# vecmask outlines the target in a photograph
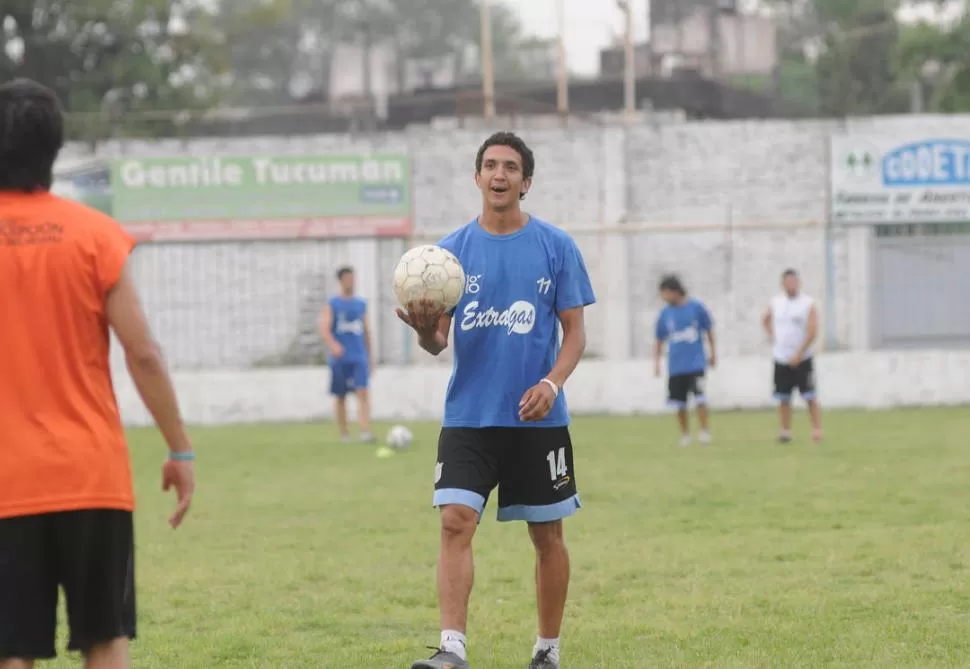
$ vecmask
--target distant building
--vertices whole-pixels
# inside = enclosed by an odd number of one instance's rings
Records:
[[[705,76],[766,75],[773,71],[778,62],[777,23],[773,17],[721,11],[715,15],[708,9],[699,8],[682,18],[654,23],[649,44],[637,45],[635,61],[638,76],[668,76],[677,70],[693,70]],[[608,77],[622,77],[625,61],[622,46],[615,46],[601,51],[601,75]]]
[[[363,47],[358,44],[341,44],[333,51],[327,88],[329,100],[336,108],[345,110],[367,104],[368,94],[372,97],[378,118],[385,118],[388,96],[432,89],[447,89],[481,79],[478,49],[470,48],[464,54],[451,54],[437,58],[417,58],[399,59],[393,46],[389,44],[376,44],[369,49],[369,57],[365,59]],[[515,73],[509,73],[498,66],[495,75],[497,81],[512,79],[519,81],[553,81],[556,76],[557,61],[556,40],[535,38],[524,42],[517,47],[516,63],[521,65]]]

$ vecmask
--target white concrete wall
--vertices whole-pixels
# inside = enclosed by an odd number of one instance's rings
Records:
[[[761,347],[758,320],[786,266],[802,271],[806,291],[820,301],[830,350],[864,350],[868,347],[870,231],[826,231],[827,137],[842,129],[881,132],[967,133],[969,116],[908,116],[840,121],[702,122],[645,124],[631,128],[576,123],[573,127],[522,131],[537,156],[537,176],[526,209],[566,228],[583,227],[575,236],[586,258],[600,301],[590,312],[589,353],[612,361],[645,356],[649,350],[651,325],[660,306],[655,287],[664,271],[679,272],[692,293],[709,304],[717,322],[724,355],[754,355]],[[382,360],[392,363],[421,362],[394,320],[389,274],[404,245],[399,241],[253,242],[157,245],[136,250],[135,269],[153,324],[174,368],[245,368],[279,353],[295,336],[308,303],[307,286],[328,282],[338,264],[351,263],[359,269],[362,295],[371,300]],[[100,156],[321,152],[408,149],[414,161],[416,241],[431,240],[471,219],[480,207],[473,181],[473,157],[487,131],[416,129],[403,133],[366,136],[334,136],[111,143],[99,148]],[[65,163],[85,155],[81,146],[65,149]],[[827,254],[831,254],[832,292],[826,290]],[[638,231],[637,224],[653,225],[652,231]]]
[[[825,407],[880,409],[905,406],[970,404],[970,352],[913,351],[824,354],[817,361],[819,397]],[[326,370],[317,368],[263,370],[184,372],[176,374],[177,389],[186,419],[191,423],[207,425],[328,419],[332,416],[332,404],[327,394],[329,379]],[[620,415],[665,412],[665,381],[652,376],[652,365],[646,360],[622,361],[584,361],[565,387],[572,414],[607,413]],[[381,367],[372,382],[373,414],[377,420],[435,420],[441,417],[449,370],[439,366]],[[773,370],[770,356],[728,358],[708,378],[708,395],[714,409],[757,409],[771,406]],[[150,419],[126,374],[117,377],[116,388],[124,419],[128,425],[150,425]]]

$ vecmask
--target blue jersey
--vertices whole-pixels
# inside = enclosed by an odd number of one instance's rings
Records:
[[[531,218],[522,229],[509,235],[491,235],[475,220],[440,241],[439,245],[455,254],[466,273],[466,289],[454,312],[454,367],[447,390],[443,426],[448,427],[548,427],[569,425],[569,416],[564,392],[560,393],[554,406],[541,422],[522,422],[519,418],[519,402],[527,390],[536,384],[552,370],[559,353],[559,312],[593,304],[595,297],[583,259],[574,241],[565,232],[541,220]]]
[[[366,301],[357,297],[349,297],[335,296],[328,301],[332,314],[331,333],[344,349],[344,354],[339,360],[346,362],[359,362],[368,360],[364,334],[364,319],[366,311]]]
[[[707,362],[702,335],[712,329],[712,323],[710,314],[704,305],[698,300],[691,298],[681,305],[665,307],[658,316],[656,327],[656,340],[668,342],[668,372],[670,376],[675,376],[706,371]]]

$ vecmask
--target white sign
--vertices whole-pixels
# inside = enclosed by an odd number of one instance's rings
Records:
[[[967,138],[845,135],[831,137],[831,220],[836,224],[925,223],[970,222],[970,134]]]

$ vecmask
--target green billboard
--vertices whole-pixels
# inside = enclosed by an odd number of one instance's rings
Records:
[[[369,155],[266,155],[158,158],[133,157],[110,160],[102,169],[104,191],[99,202],[91,201],[92,193],[82,187],[75,173],[59,175],[62,191],[74,190],[74,198],[108,212],[140,238],[159,240],[275,237],[404,236],[410,233],[412,224],[411,169],[409,158],[402,154],[377,154]]]
[[[107,165],[101,161],[91,161],[84,163],[76,163],[70,168],[57,170],[51,190],[56,195],[79,202],[112,216],[112,201],[110,183],[110,170]]]

